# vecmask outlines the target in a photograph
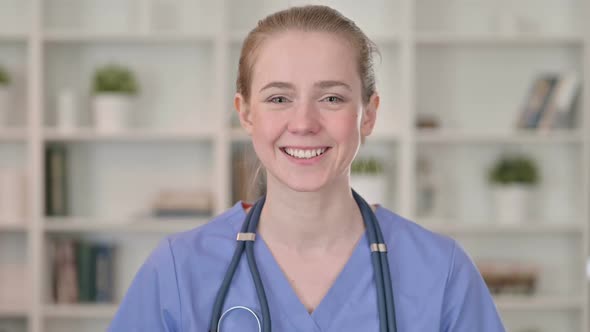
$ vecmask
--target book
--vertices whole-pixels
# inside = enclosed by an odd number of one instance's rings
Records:
[[[566,128],[573,128],[573,120],[581,88],[581,83],[579,75],[575,73],[564,73],[560,78],[552,95],[547,108],[539,122],[538,129],[542,131],[546,131],[551,129]]]
[[[93,256],[95,268],[95,282],[94,286],[95,292],[95,301],[101,303],[112,303],[114,299],[114,246],[106,244],[97,244],[93,246]]]
[[[76,303],[78,300],[78,278],[76,264],[76,253],[77,249],[76,242],[70,239],[61,239],[50,242],[50,246],[51,250],[53,267],[52,272],[53,295],[55,303]]]
[[[518,128],[532,129],[537,127],[538,123],[546,109],[551,98],[551,96],[559,79],[559,74],[553,73],[545,73],[540,75],[535,79],[526,99],[524,105],[523,109],[517,123]]]
[[[95,289],[96,281],[96,270],[93,245],[84,241],[80,241],[77,248],[76,257],[78,276],[78,290],[79,294],[78,301],[83,303],[88,302],[93,302],[95,299],[96,287]]]
[[[68,239],[58,239],[50,242],[51,251],[53,296],[56,303],[112,303],[114,299],[114,268],[115,246],[104,243],[94,243],[82,240]]]
[[[67,189],[68,185],[67,176],[68,171],[67,162],[67,149],[65,145],[61,144],[51,144],[45,147],[45,212],[47,216],[64,216],[68,215],[68,196]]]

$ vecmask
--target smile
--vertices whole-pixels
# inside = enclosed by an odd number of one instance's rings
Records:
[[[292,157],[299,159],[311,159],[319,156],[323,154],[329,149],[328,147],[316,148],[308,148],[302,149],[298,148],[282,147],[284,148],[280,148],[283,152]]]

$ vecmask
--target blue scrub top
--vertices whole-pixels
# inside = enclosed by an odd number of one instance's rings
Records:
[[[452,239],[432,232],[382,207],[378,207],[375,212],[381,226],[388,249],[388,256],[394,293],[397,325],[400,332],[505,332],[491,296],[481,276],[472,261],[461,247]],[[169,236],[155,249],[138,272],[126,294],[108,331],[126,332],[137,331],[207,331],[214,300],[235,249],[236,237],[246,216],[241,201],[205,225],[189,231]],[[367,238],[363,235],[349,260],[318,307],[310,314],[300,301],[262,238],[258,236],[254,246],[255,255],[270,307],[273,331],[340,332],[379,331],[379,321],[373,270]],[[244,306],[253,310],[260,317],[261,313],[257,296],[246,258],[242,257],[226,299],[223,311],[234,306]],[[221,326],[221,331],[258,331],[255,318],[245,310],[234,310],[227,315]]]

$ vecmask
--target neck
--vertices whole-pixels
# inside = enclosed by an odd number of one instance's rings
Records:
[[[349,183],[345,180],[328,185],[317,192],[300,192],[294,191],[272,178],[269,173],[266,200],[262,212],[258,231],[266,241],[299,252],[319,252],[333,250],[341,246],[356,242],[364,230],[364,224],[359,210],[350,190]]]

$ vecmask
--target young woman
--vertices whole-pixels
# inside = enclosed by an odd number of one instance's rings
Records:
[[[248,133],[267,176],[267,194],[252,206],[241,201],[205,225],[190,231],[168,237],[151,255],[137,274],[110,327],[111,331],[297,331],[504,332],[503,327],[489,292],[474,264],[455,241],[427,230],[380,206],[370,206],[350,188],[350,168],[363,138],[371,134],[379,104],[372,64],[374,45],[354,23],[334,10],[323,6],[295,7],[266,17],[250,33],[243,44],[234,103],[243,127]]]

